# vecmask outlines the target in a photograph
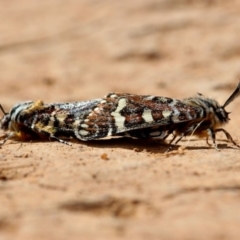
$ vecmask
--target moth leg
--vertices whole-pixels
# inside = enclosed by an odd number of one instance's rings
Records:
[[[196,126],[192,126],[192,127],[187,129],[185,132],[180,135],[180,136],[173,145],[171,145],[167,151],[167,152],[171,150],[173,147],[174,145],[175,147],[178,143],[179,142],[181,141],[183,137],[185,137],[194,131],[194,130]],[[172,140],[171,140],[169,144],[173,144],[172,143],[176,138],[178,136],[173,134],[174,136]],[[173,131],[169,132],[172,133],[173,133]]]
[[[211,146],[212,145],[208,142],[208,138],[207,136],[206,141],[207,144],[210,148]],[[215,130],[215,132],[216,132],[216,131]]]
[[[217,147],[216,140],[215,132],[212,128],[208,128],[210,129],[207,129],[207,132],[208,134],[211,138],[213,142],[213,144],[216,150],[219,151],[221,150]]]
[[[218,129],[217,130],[216,128],[215,133],[218,132],[223,132],[228,140],[232,143],[234,144],[232,145],[234,145],[239,148],[240,148],[240,145],[239,145],[234,141],[232,137],[225,129],[220,128]]]
[[[64,144],[71,146],[72,146],[72,144],[68,142],[53,135],[48,136],[51,138],[49,139],[53,139],[56,140],[61,143]]]
[[[11,132],[6,135],[5,136],[5,137],[1,143],[0,142],[0,146],[4,145],[7,141],[8,140],[13,137],[15,136],[15,132]]]
[[[174,137],[176,135],[174,135],[173,131],[168,131],[168,133],[163,137],[165,138],[162,138],[163,141],[167,139],[170,134],[173,134]],[[171,145],[171,143],[175,138],[171,140],[170,143]]]
[[[13,138],[15,139],[26,140],[27,138],[27,134],[23,131],[22,130],[17,128],[14,126],[13,125],[13,130],[8,133],[5,134],[2,141],[0,143],[0,147],[5,144],[8,140]]]
[[[169,144],[170,144],[170,146],[167,150],[168,153],[171,149],[172,151],[172,148],[178,144],[178,142],[180,142],[184,136],[185,138],[187,134],[188,133],[185,133],[183,134],[178,138],[174,144],[171,143],[176,139],[177,136],[175,134],[174,136],[172,140],[171,140]]]
[[[166,152],[168,152],[172,150],[173,146],[177,145],[174,143],[172,146],[173,141],[176,139],[177,135],[173,134],[173,137],[169,143],[169,146]]]

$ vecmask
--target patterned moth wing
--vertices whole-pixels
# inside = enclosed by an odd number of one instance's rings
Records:
[[[7,136],[4,140],[2,144],[3,144],[10,138],[17,138],[23,140],[31,138],[35,136],[46,137],[52,138],[64,143],[69,144],[63,140],[59,139],[58,136],[71,137],[69,136],[75,137],[75,129],[84,118],[89,115],[92,110],[100,103],[101,99],[96,99],[96,100],[68,103],[62,103],[44,104],[42,100],[34,101],[29,101],[17,104],[13,107],[9,113],[5,113],[3,109],[4,115],[1,121],[1,129],[9,132]]]
[[[169,98],[146,95],[120,94],[119,93],[109,93],[84,120],[79,126],[76,133],[75,133],[78,138],[84,140],[90,140],[110,136],[126,136],[139,138],[146,137],[152,137],[165,138],[169,133],[173,131],[172,128],[173,124],[189,121],[189,120],[201,118],[203,114],[201,108],[182,103],[180,100]]]

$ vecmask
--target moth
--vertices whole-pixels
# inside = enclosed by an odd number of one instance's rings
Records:
[[[179,100],[172,98],[148,95],[140,95],[124,93],[110,93],[103,98],[86,101],[67,103],[55,103],[45,104],[42,100],[34,101],[29,101],[17,104],[11,109],[9,113],[6,113],[0,104],[0,108],[4,115],[0,122],[0,128],[8,133],[1,144],[4,144],[9,138],[16,138],[20,140],[25,140],[37,137],[53,139],[66,144],[71,144],[62,138],[76,138],[80,140],[85,141],[100,139],[110,136],[125,136],[135,138],[156,138],[164,140],[170,135],[173,136],[170,142],[170,148],[178,143],[184,137],[192,135],[202,138],[211,139],[215,148],[218,150],[216,142],[216,133],[223,132],[228,140],[237,147],[240,147],[226,130],[221,127],[229,122],[229,113],[225,109],[232,101],[240,95],[240,81],[237,88],[230,96],[222,106],[215,100],[200,94],[196,96]]]

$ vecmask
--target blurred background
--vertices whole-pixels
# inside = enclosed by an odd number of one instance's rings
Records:
[[[140,94],[150,94],[181,98],[200,92],[219,97],[219,92],[215,94],[215,89],[234,89],[240,75],[240,0],[133,0],[129,1],[125,0],[118,1],[110,0],[43,0],[1,1],[0,18],[0,88],[1,102],[4,106],[11,107],[14,103],[31,99],[41,99],[47,102],[70,101],[78,101],[86,99],[99,98],[112,91],[125,92]],[[224,92],[224,100],[229,94]]]
[[[113,91],[174,97],[180,99],[191,96],[199,92],[213,97],[223,104],[235,88],[240,78],[240,0],[35,0],[0,0],[0,103],[7,112],[14,104],[22,101],[42,99],[46,102],[78,101],[102,97],[108,93]],[[240,193],[240,169],[239,152],[228,143],[224,135],[220,133],[217,137],[221,150],[209,149],[205,140],[181,141],[181,146],[188,149],[176,151],[171,155],[163,155],[164,148],[159,142],[125,139],[98,141],[92,143],[74,142],[72,147],[51,141],[27,142],[8,141],[0,150],[0,239],[36,240],[41,239],[63,240],[68,239],[157,239],[178,240],[182,239],[201,240],[212,239],[219,240],[240,239]],[[240,140],[239,121],[239,98],[226,108],[232,120],[226,128],[238,144]]]

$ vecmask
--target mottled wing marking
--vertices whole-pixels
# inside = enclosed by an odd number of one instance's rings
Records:
[[[175,99],[160,97],[145,95],[144,96],[128,94],[110,93],[98,103],[79,125],[75,133],[77,137],[83,140],[89,140],[109,136],[118,135],[123,132],[127,132],[138,129],[151,128],[155,126],[161,126],[170,125],[170,124],[188,121],[194,118],[199,118],[202,114],[202,109],[198,107],[194,107],[184,104],[180,101]],[[159,127],[159,131],[147,130],[142,134],[140,134],[135,132],[129,133],[136,136],[140,135],[149,136],[165,136],[164,130]]]

